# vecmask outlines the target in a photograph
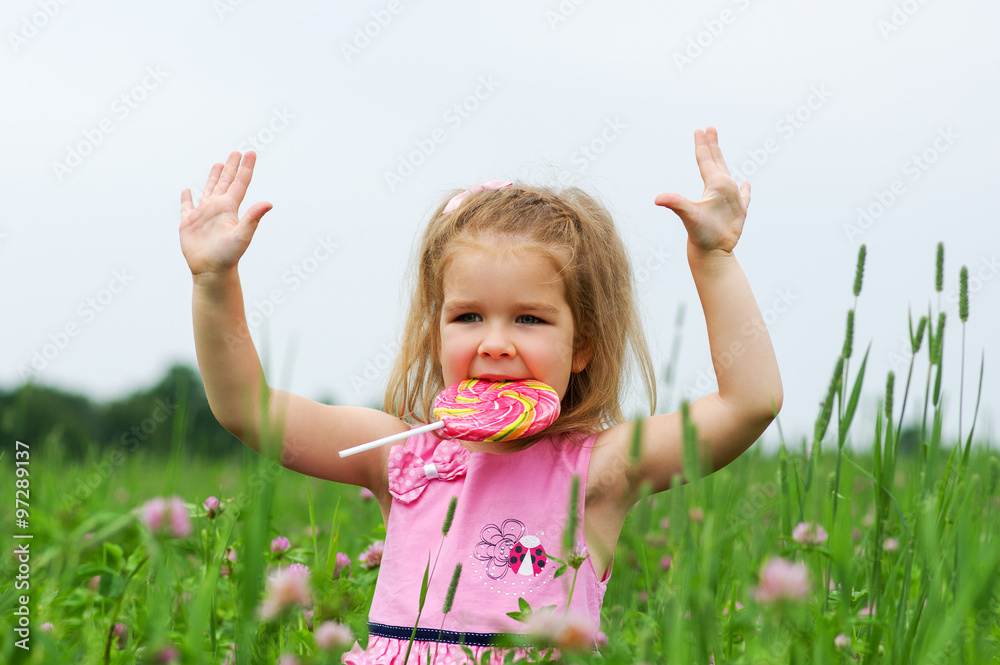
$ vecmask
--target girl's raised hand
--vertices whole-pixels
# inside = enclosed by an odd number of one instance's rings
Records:
[[[273,206],[266,202],[254,203],[240,219],[238,212],[252,177],[256,154],[251,151],[242,156],[239,152],[231,153],[225,165],[216,163],[211,170],[197,207],[193,206],[190,188],[181,192],[182,217],[180,228],[180,238],[182,251],[194,276],[224,273],[234,268],[247,248],[261,218]]]
[[[750,184],[744,181],[739,187],[731,176],[718,144],[718,135],[715,128],[709,126],[706,131],[695,130],[696,157],[705,187],[701,201],[694,202],[677,193],[663,193],[656,197],[655,204],[672,209],[681,219],[688,232],[689,243],[702,252],[717,250],[731,252],[739,240],[750,200]]]

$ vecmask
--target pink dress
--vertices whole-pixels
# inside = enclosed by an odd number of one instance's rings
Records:
[[[574,576],[572,567],[557,579],[553,575],[560,564],[548,558],[548,553],[565,560],[562,537],[569,509],[572,476],[580,476],[575,548],[585,549],[584,500],[590,454],[596,435],[569,438],[563,435],[546,437],[524,450],[506,454],[467,451],[458,441],[438,439],[431,433],[413,436],[390,450],[388,473],[392,501],[383,556],[370,613],[367,650],[356,644],[341,660],[348,665],[402,665],[417,615],[421,585],[428,558],[433,572],[408,663],[450,665],[468,662],[461,643],[473,651],[477,663],[499,634],[527,636],[526,625],[506,615],[519,610],[519,599],[525,599],[533,610],[553,605],[561,618]],[[579,570],[568,612],[589,625],[590,634],[598,635],[601,607],[611,570],[599,577],[588,557]],[[446,616],[442,612],[451,578],[458,562],[463,566],[451,609]],[[457,497],[457,507],[448,537],[441,537],[450,498]],[[493,649],[492,663],[501,663],[504,655],[501,649]]]

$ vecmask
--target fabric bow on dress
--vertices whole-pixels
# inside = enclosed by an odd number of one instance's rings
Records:
[[[456,440],[447,440],[436,442],[428,438],[429,445],[421,445],[411,448],[402,445],[394,446],[390,452],[388,463],[388,486],[391,496],[404,503],[410,503],[422,494],[429,481],[438,479],[448,481],[464,476],[467,470],[469,461],[469,452]]]

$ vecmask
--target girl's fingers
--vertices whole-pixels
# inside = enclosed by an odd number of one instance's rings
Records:
[[[193,209],[193,205],[191,193],[190,189],[187,188],[182,191],[181,196],[181,208],[182,216],[186,215]]]
[[[211,169],[204,189],[201,198],[211,195],[218,181],[223,169],[223,164],[219,163],[215,163]]]
[[[252,231],[256,230],[257,225],[263,216],[273,207],[271,203],[267,202],[258,202],[249,208],[245,213],[243,217],[240,221],[241,226],[245,225],[249,225]]]
[[[240,162],[241,154],[235,151],[229,155],[229,156],[218,181],[212,193],[217,195],[224,194],[228,191],[229,185],[233,182]]]
[[[703,182],[707,185],[709,181],[710,176],[714,174],[717,168],[705,133],[701,130],[695,130],[695,144],[696,158]]]
[[[688,198],[676,193],[664,193],[657,196],[654,201],[655,205],[665,207],[670,209],[683,218],[685,214],[692,208],[693,204]]]
[[[743,181],[740,186],[740,192],[745,208],[748,208],[750,201],[750,183],[747,181]]]
[[[723,172],[727,174],[730,172],[725,161],[718,143],[718,135],[717,130],[713,127],[708,127],[706,132],[707,140],[713,159]]]
[[[252,151],[248,151],[244,156],[241,164],[233,182],[229,189],[229,193],[236,203],[237,207],[241,204],[243,198],[246,192],[252,177],[256,154]]]

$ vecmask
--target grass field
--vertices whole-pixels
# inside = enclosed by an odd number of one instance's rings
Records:
[[[560,663],[862,663],[934,665],[1000,663],[1000,458],[990,445],[974,441],[969,421],[962,441],[942,441],[941,343],[945,319],[912,322],[914,361],[908,376],[878,378],[886,387],[878,421],[867,433],[851,426],[865,372],[866,357],[853,349],[851,311],[843,350],[831,350],[832,379],[811,439],[782,443],[778,455],[764,455],[757,446],[726,468],[703,479],[642,500],[631,513],[620,538],[601,623],[608,642],[598,653],[573,650],[569,634],[556,625],[545,637],[563,646]],[[385,536],[379,508],[356,489],[300,476],[248,451],[240,462],[204,460],[192,454],[198,446],[178,435],[168,459],[104,448],[83,463],[67,462],[58,439],[4,445],[0,474],[7,492],[0,534],[12,555],[0,557],[1,663],[337,663],[356,638],[365,644],[367,612],[378,571],[373,546]],[[687,431],[686,476],[695,476],[694,432]],[[221,500],[221,512],[212,516],[204,503],[211,495]],[[14,511],[16,489],[30,506],[23,515]],[[309,573],[299,578],[288,573],[291,563],[305,564]],[[967,316],[966,305],[949,330],[958,335]],[[177,496],[186,504],[175,511],[170,502],[148,502]],[[264,580],[280,568],[282,588]],[[847,439],[871,443],[855,452]],[[918,392],[927,409],[912,408]],[[967,392],[968,407],[977,403],[977,393]],[[855,296],[862,285],[859,265]]]

